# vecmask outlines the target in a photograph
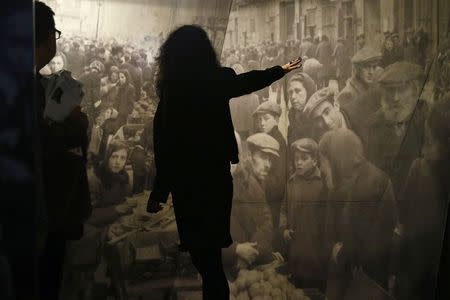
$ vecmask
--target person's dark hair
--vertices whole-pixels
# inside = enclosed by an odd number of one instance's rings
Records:
[[[34,21],[35,25],[35,40],[37,45],[38,45],[45,41],[48,37],[50,33],[55,30],[54,13],[51,8],[44,3],[39,1],[34,1],[35,17]]]
[[[124,149],[125,150],[127,151],[127,156],[129,153],[129,148],[127,144],[119,140],[114,140],[109,144],[105,154],[105,161],[108,162],[113,153]]]
[[[127,158],[129,155],[129,148],[124,142],[117,140],[111,142],[106,150],[105,156],[103,161],[95,171],[96,174],[99,178],[104,186],[109,190],[115,184],[125,185],[129,184],[129,178],[128,174],[125,170],[125,168],[117,174],[112,173],[109,167],[109,160],[114,152],[117,152],[121,150],[127,150]]]
[[[331,167],[333,182],[337,182],[341,180],[341,172],[352,171],[347,168],[351,167],[352,169],[365,161],[363,145],[361,140],[353,131],[343,128],[336,129],[326,132],[321,138],[319,144],[319,153],[328,159]]]
[[[120,74],[121,73],[125,75],[126,79],[126,84],[131,85],[131,77],[130,72],[126,69],[120,69],[118,73]]]
[[[152,92],[153,86],[151,82],[149,81],[144,81],[144,84],[143,82],[141,89],[142,87],[142,90],[146,92],[147,96],[149,96],[150,97]]]
[[[123,53],[123,47],[119,46],[113,46],[111,50],[111,55],[118,55],[119,53]]]
[[[158,66],[158,73],[156,79],[157,94],[161,96],[163,90],[169,83],[171,79],[196,78],[209,75],[212,71],[220,66],[217,56],[210,40],[206,32],[201,27],[193,25],[185,25],[178,28],[172,32],[161,46],[159,50],[159,54],[156,59]]]

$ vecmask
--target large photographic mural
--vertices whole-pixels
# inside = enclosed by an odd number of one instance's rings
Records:
[[[157,50],[171,30],[183,24],[198,24],[207,31],[223,66],[232,67],[238,74],[257,69],[264,69],[302,56],[303,67],[265,89],[231,100],[230,106],[241,158],[239,165],[232,165],[234,191],[231,234],[241,249],[224,249],[223,257],[233,299],[432,299],[436,282],[448,205],[448,192],[443,182],[448,179],[449,127],[448,69],[449,55],[442,45],[449,34],[438,31],[437,1],[414,0],[412,6],[404,1],[371,0],[293,1],[148,0],[108,1],[73,0],[45,1],[55,12],[56,27],[62,31],[57,54],[41,73],[51,78],[66,69],[84,86],[82,106],[90,121],[88,175],[94,212],[85,226],[85,237],[68,245],[61,299],[180,299],[201,299],[201,282],[187,254],[179,252],[177,230],[170,200],[160,213],[152,216],[145,211],[155,174],[153,151],[153,118],[158,102],[154,84]]]

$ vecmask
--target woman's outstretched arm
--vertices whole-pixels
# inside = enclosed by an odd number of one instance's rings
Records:
[[[237,75],[233,69],[229,68],[225,68],[227,75],[227,79],[225,87],[228,98],[233,98],[248,94],[266,87],[270,85],[274,82],[280,79],[289,72],[300,67],[301,65],[301,59],[297,59],[282,66],[276,66],[263,70],[254,70]]]

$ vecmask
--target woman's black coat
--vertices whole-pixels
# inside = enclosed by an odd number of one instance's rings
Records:
[[[170,81],[170,88],[163,89],[154,120],[154,147],[157,172],[150,201],[166,202],[169,193],[172,193],[174,207],[182,250],[186,250],[199,247],[228,247],[232,242],[230,234],[230,221],[232,194],[232,178],[230,172],[230,163],[238,163],[238,150],[228,100],[262,89],[285,75],[284,71],[279,65],[265,70],[252,71],[238,75],[230,68],[219,68],[212,72],[191,78]]]

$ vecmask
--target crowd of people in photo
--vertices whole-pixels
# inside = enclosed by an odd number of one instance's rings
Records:
[[[124,216],[131,215],[133,207],[127,204],[126,197],[144,194],[144,190],[151,190],[155,169],[153,162],[153,118],[157,104],[153,81],[155,71],[152,60],[156,53],[157,48],[162,41],[161,35],[146,36],[142,49],[128,43],[120,44],[114,39],[104,42],[73,36],[59,39],[55,57],[40,72],[49,83],[53,82],[67,70],[71,72],[72,77],[81,82],[84,96],[81,103],[82,111],[86,113],[89,123],[88,131],[89,141],[87,152],[88,168],[87,172],[90,194],[93,210],[85,225],[83,239],[72,243],[68,248],[66,274],[69,284],[65,284],[62,292],[65,297],[77,297],[98,298],[108,294],[112,291],[91,288],[96,280],[93,274],[100,274],[99,269],[106,265],[103,275],[112,280],[113,293],[118,298],[125,299],[120,285],[124,284],[122,269],[117,248],[108,246],[106,242],[115,236],[122,234],[113,225]]]
[[[234,192],[232,220],[233,249],[224,253],[248,264],[267,262],[274,258],[266,254],[277,251],[282,253],[297,285],[303,287],[315,286],[324,291],[329,299],[343,299],[348,293],[356,270],[360,268],[378,284],[398,299],[429,299],[436,279],[448,203],[448,191],[424,178],[443,178],[448,181],[449,129],[447,125],[449,107],[448,82],[438,86],[445,90],[437,97],[425,97],[423,91],[433,59],[427,55],[430,42],[426,33],[420,29],[406,31],[405,41],[401,42],[397,33],[387,33],[379,48],[367,45],[364,34],[358,35],[354,53],[346,44],[345,38],[338,38],[333,48],[327,36],[282,44],[267,43],[243,48],[229,48],[223,52],[222,63],[233,68],[238,73],[268,67],[293,57],[303,57],[303,70],[289,75],[286,80],[276,82],[270,88],[231,101],[230,105],[237,136],[241,143],[243,162],[234,169]],[[438,56],[444,61],[448,51],[444,50]]]
[[[378,49],[367,45],[364,34],[357,35],[355,49],[350,49],[346,40],[339,37],[333,44],[326,35],[316,38],[308,36],[301,40],[279,44],[266,42],[259,45],[225,49],[220,59],[223,65],[231,67],[239,74],[256,69],[264,69],[301,56],[304,66],[266,89],[231,100],[230,106],[242,162],[232,166],[234,190],[231,231],[235,243],[223,252],[224,261],[230,268],[269,263],[281,253],[297,286],[320,288],[330,300],[344,299],[356,270],[360,270],[399,299],[430,299],[436,278],[448,202],[447,192],[433,179],[442,178],[449,179],[450,97],[442,90],[436,99],[422,99],[422,90],[430,66],[430,57],[426,56],[430,43],[425,32],[408,30],[403,42],[397,33],[387,33]],[[151,189],[155,171],[153,160],[153,118],[158,102],[154,80],[157,69],[154,59],[162,40],[162,34],[150,37],[139,45],[128,42],[94,40],[75,36],[58,39],[58,52],[48,66],[40,72],[48,77],[58,76],[62,70],[69,70],[83,85],[84,97],[81,105],[89,120],[88,174],[93,212],[87,223],[82,245],[69,259],[75,265],[90,266],[86,281],[93,280],[101,255],[110,264],[114,264],[115,251],[103,245],[113,223],[132,212],[126,201],[127,196],[139,194]],[[121,276],[110,272],[114,281]],[[448,57],[448,53],[441,53],[441,59]]]

